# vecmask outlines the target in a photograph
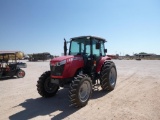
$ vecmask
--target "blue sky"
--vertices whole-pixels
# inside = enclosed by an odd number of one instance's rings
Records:
[[[151,53],[160,54],[160,0],[0,0],[0,50],[18,50],[22,51],[27,54],[32,53],[49,52],[54,55],[60,55],[63,51],[63,40],[65,37],[68,41],[72,37],[84,35],[92,35],[102,37],[108,41],[105,45],[108,50],[108,54],[119,54],[123,55],[128,54],[132,55],[134,53],[144,52]]]

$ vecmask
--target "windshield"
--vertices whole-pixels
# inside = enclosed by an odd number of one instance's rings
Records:
[[[86,54],[90,54],[90,39],[85,38],[81,38],[79,39],[75,39],[71,41],[69,54],[72,55],[79,55]]]

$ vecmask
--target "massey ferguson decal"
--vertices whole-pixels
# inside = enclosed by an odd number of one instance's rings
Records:
[[[73,60],[80,60],[80,61],[84,59],[81,57],[74,57]]]

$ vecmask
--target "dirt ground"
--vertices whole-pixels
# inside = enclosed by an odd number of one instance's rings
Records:
[[[116,85],[115,90],[108,93],[101,91],[101,89],[94,91],[90,100],[86,106],[80,109],[69,107],[68,94],[68,89],[60,89],[56,96],[52,98],[46,99],[41,97],[38,93],[36,89],[37,80],[41,74],[45,71],[49,70],[49,61],[42,62],[29,62],[23,61],[27,63],[27,68],[24,69],[26,73],[26,77],[19,79],[15,78],[11,79],[4,79],[0,80],[0,120],[5,120],[9,119],[14,120],[25,120],[29,119],[38,120],[51,120],[49,119],[58,120],[64,119],[69,120],[123,120],[160,120],[160,61],[154,60],[156,61],[146,60],[139,61],[133,60],[114,60],[117,67],[118,76]]]

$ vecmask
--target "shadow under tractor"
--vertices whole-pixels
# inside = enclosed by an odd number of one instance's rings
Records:
[[[71,105],[69,106],[81,107],[85,106],[88,102],[91,96],[94,86],[99,85],[101,86],[102,90],[107,91],[111,91],[115,88],[117,77],[117,72],[116,67],[114,63],[111,59],[110,57],[106,56],[107,50],[106,48],[105,50],[104,44],[106,40],[102,38],[93,36],[79,36],[81,37],[70,38],[72,39],[68,42],[64,39],[64,56],[59,57],[55,58],[50,61],[50,70],[45,72],[40,76],[38,81],[37,82],[37,88],[38,92],[41,96],[46,98],[54,96],[56,94],[60,87],[65,87],[69,88],[69,92],[68,94]],[[71,43],[70,44],[70,46],[69,51],[67,56],[67,43]]]

